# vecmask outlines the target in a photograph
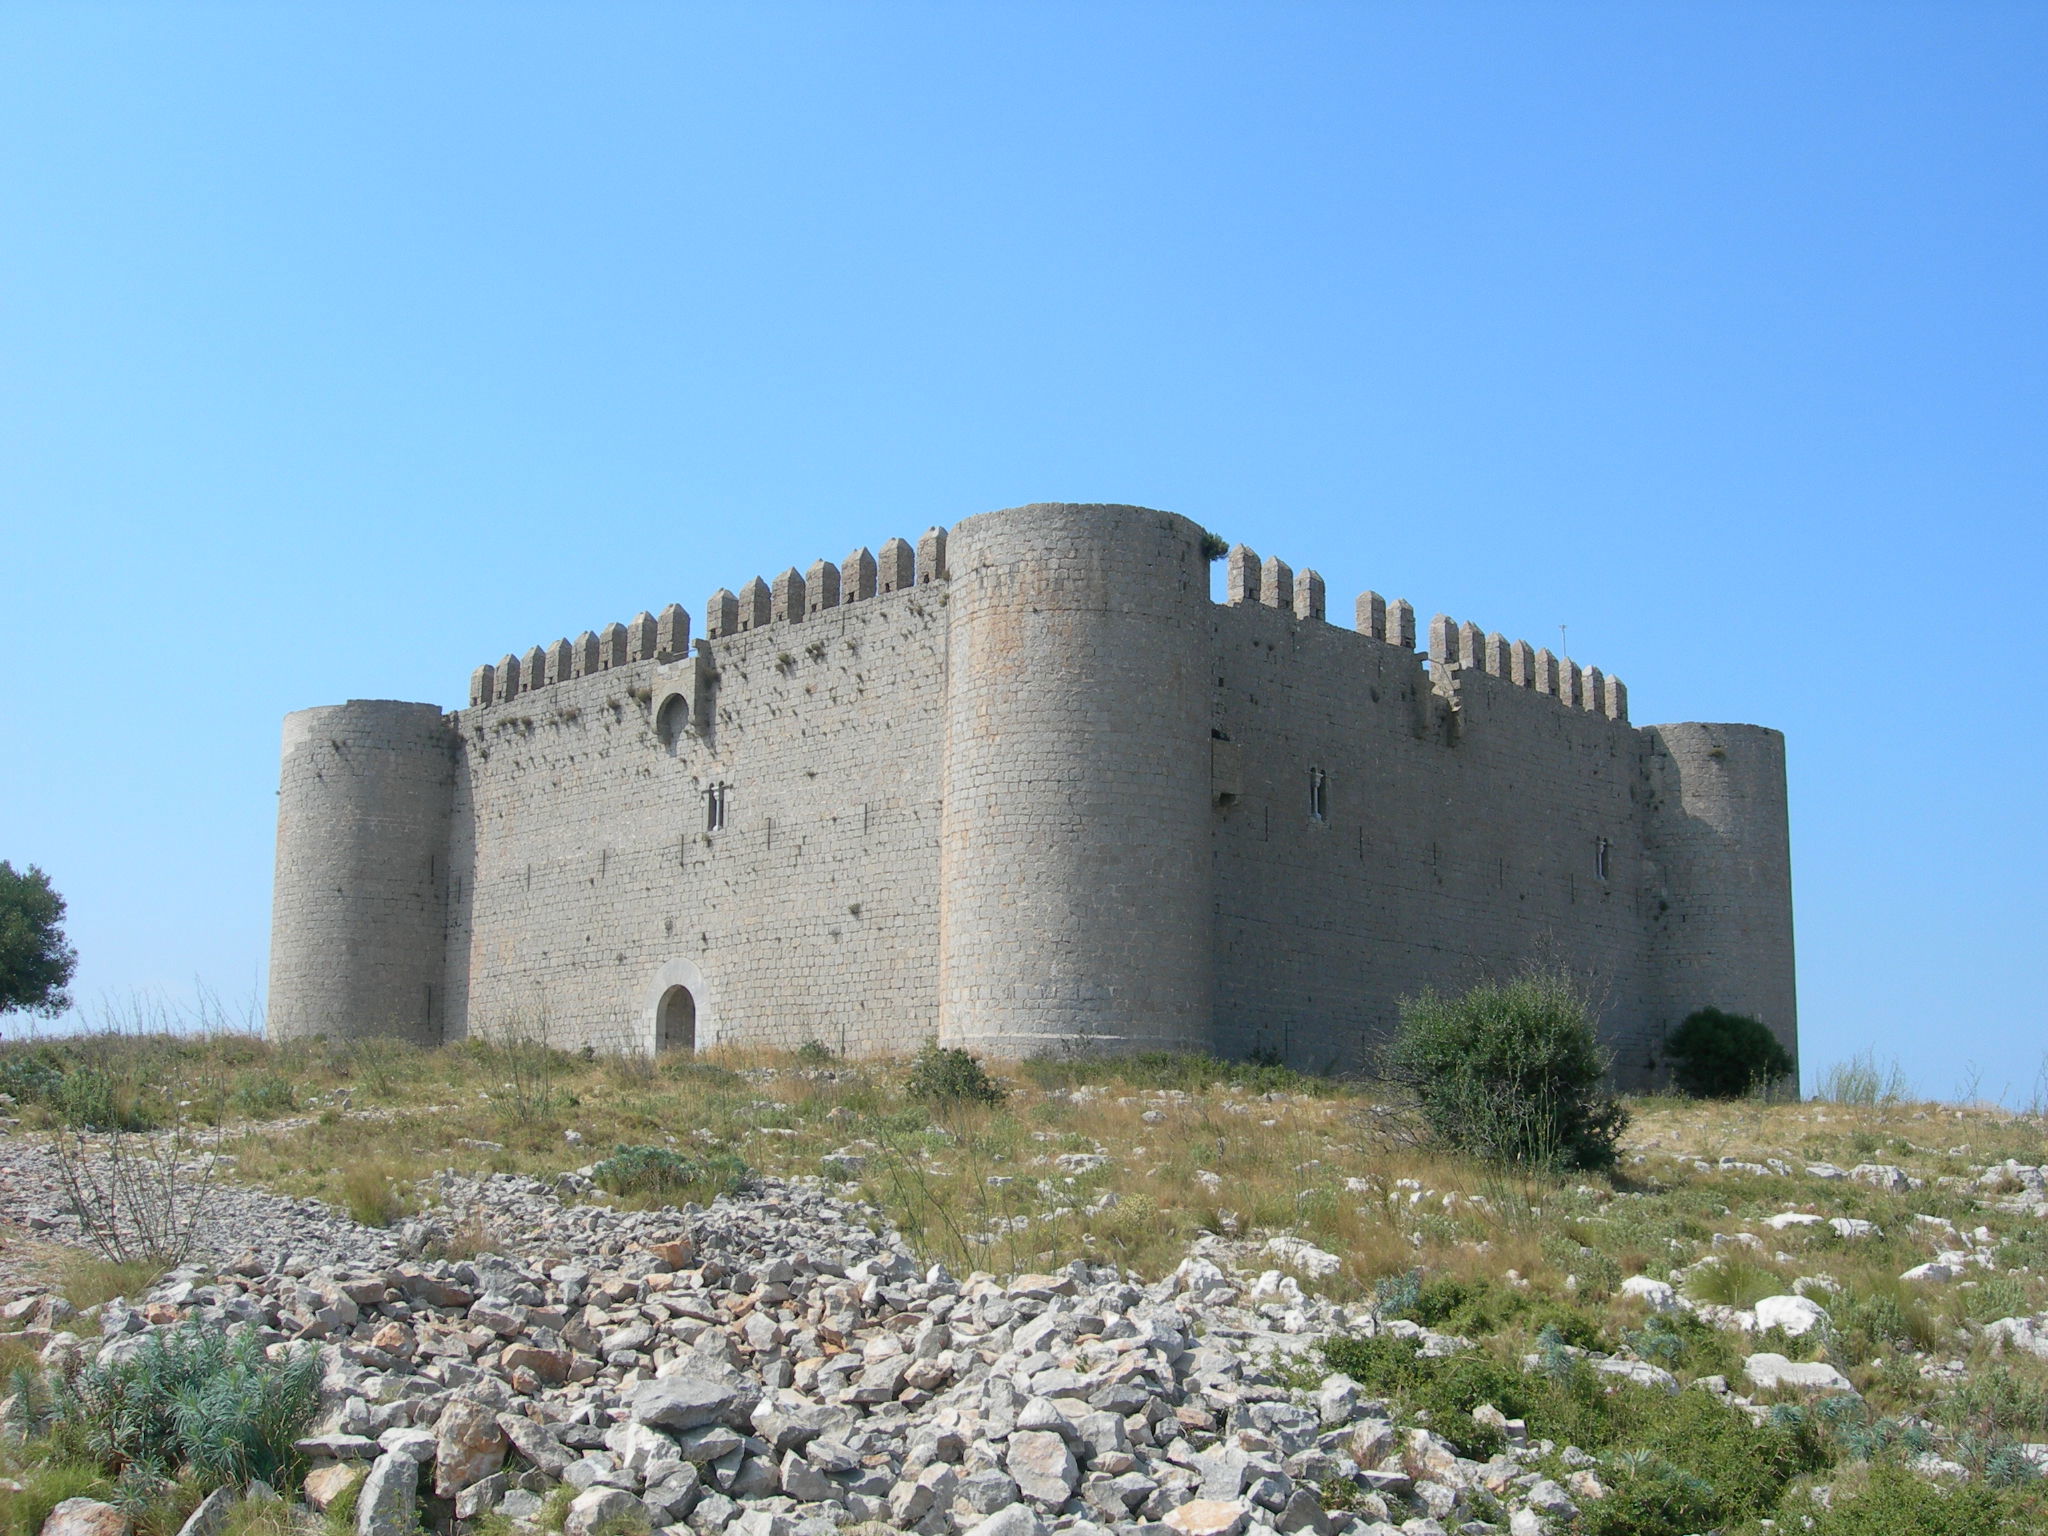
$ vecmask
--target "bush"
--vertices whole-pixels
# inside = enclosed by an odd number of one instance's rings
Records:
[[[215,1486],[261,1478],[277,1486],[295,1486],[304,1468],[294,1445],[319,1409],[320,1362],[316,1350],[299,1349],[280,1362],[267,1359],[259,1333],[245,1328],[235,1336],[194,1323],[150,1335],[135,1352],[114,1361],[75,1366],[55,1378],[46,1398],[25,1392],[24,1415],[47,1436],[60,1459],[89,1462],[134,1490],[154,1489],[182,1475]]]
[[[1769,1088],[1792,1074],[1794,1066],[1791,1056],[1768,1028],[1756,1019],[1708,1007],[1693,1012],[1670,1034],[1665,1047],[1676,1089],[1689,1097],[1715,1099],[1735,1098]]]
[[[926,1103],[942,1105],[969,1103],[987,1105],[1001,1104],[1007,1096],[1007,1090],[994,1080],[977,1059],[965,1049],[941,1047],[935,1040],[928,1041],[913,1062],[906,1085],[906,1093],[912,1098]]]
[[[642,1145],[622,1145],[592,1169],[595,1183],[616,1195],[656,1199],[671,1203],[699,1202],[707,1204],[719,1195],[736,1193],[747,1186],[753,1174],[740,1158],[730,1153],[717,1153],[696,1161],[666,1149]]]
[[[1558,973],[1538,973],[1505,983],[1485,983],[1453,998],[1430,993],[1402,1003],[1400,1027],[1380,1059],[1384,1076],[1413,1094],[1431,1137],[1442,1145],[1492,1161],[1558,1169],[1612,1168],[1628,1114],[1603,1084],[1609,1060],[1596,1039],[1585,1002],[1570,979]]]

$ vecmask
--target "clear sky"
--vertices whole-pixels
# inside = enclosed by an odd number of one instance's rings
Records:
[[[1164,507],[1327,576],[1335,614],[1364,586],[1542,643],[1625,678],[1635,720],[1761,721],[1789,735],[1802,1036],[1808,1072],[1871,1047],[1933,1095],[2031,1096],[2048,1047],[2044,928],[2044,308],[2048,308],[2048,9],[2038,4],[1072,4],[101,6],[51,2],[0,9],[0,855],[44,866],[70,901],[82,1003],[259,994],[266,954],[280,716],[355,696],[462,703],[476,663],[816,558],[1030,499],[1123,500]]]

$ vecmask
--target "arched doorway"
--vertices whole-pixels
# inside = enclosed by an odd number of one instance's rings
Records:
[[[696,1000],[689,988],[682,985],[672,985],[662,994],[657,1008],[656,1051],[662,1054],[675,1053],[690,1054],[694,1052],[696,1041]]]

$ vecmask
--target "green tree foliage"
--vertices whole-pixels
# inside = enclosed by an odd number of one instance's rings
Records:
[[[1569,978],[1558,973],[1532,973],[1514,980],[1482,984],[1452,998],[1433,993],[1403,1001],[1399,1031],[1381,1056],[1384,1075],[1413,1094],[1432,1139],[1443,1145],[1497,1162],[1558,1169],[1611,1168],[1628,1113],[1604,1084],[1609,1058],[1598,1044],[1585,1000]]]
[[[52,1016],[69,1008],[71,1000],[65,989],[74,973],[78,956],[61,931],[66,904],[41,869],[33,865],[18,873],[9,862],[0,859],[0,1015],[17,1010]]]
[[[1674,1087],[1688,1096],[1713,1099],[1734,1098],[1769,1087],[1791,1075],[1794,1065],[1791,1056],[1765,1025],[1753,1018],[1707,1007],[1690,1014],[1666,1040]]]

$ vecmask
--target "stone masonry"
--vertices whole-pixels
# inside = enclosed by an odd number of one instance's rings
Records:
[[[1185,518],[1137,507],[1043,504],[973,516],[953,527],[712,594],[701,638],[679,605],[478,668],[465,710],[373,700],[295,712],[285,723],[269,1018],[275,1036],[394,1034],[425,1042],[510,1034],[623,1051],[816,1041],[851,1054],[912,1050],[930,1036],[1004,1057],[1075,1049],[1269,1051],[1309,1068],[1355,1066],[1407,996],[1550,962],[1590,984],[1624,1079],[1647,1080],[1666,1030],[1705,1004],[1757,1015],[1797,1054],[1783,736],[1748,724],[1630,725],[1623,685],[1598,670],[1440,615],[1420,637],[1410,604],[1362,594],[1350,629],[1328,622],[1322,577],[1238,546],[1227,554],[1226,603],[1210,602],[1208,536]]]

